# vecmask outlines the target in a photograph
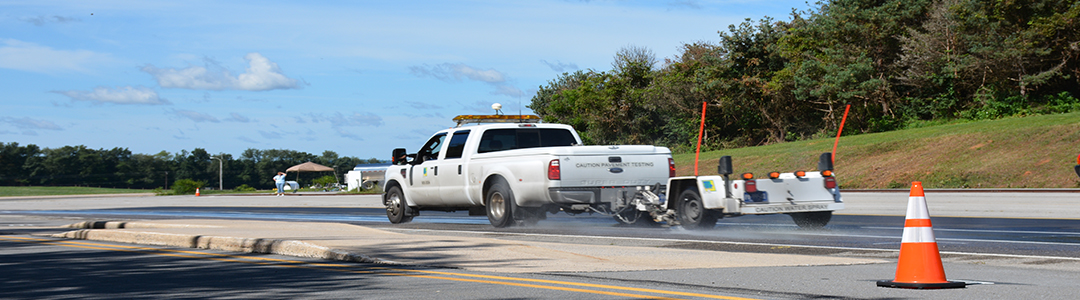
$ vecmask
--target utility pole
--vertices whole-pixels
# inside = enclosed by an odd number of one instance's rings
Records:
[[[219,191],[223,191],[223,162],[221,158],[219,157],[210,157],[213,159],[217,159],[219,162]]]

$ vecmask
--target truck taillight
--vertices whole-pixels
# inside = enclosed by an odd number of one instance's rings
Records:
[[[746,180],[744,184],[744,188],[746,193],[753,193],[758,192],[758,190],[756,186],[756,181],[754,180]]]
[[[837,186],[835,177],[825,177],[824,180],[824,185],[826,189],[832,189],[837,187],[835,186]]]
[[[549,162],[548,169],[548,180],[561,180],[561,173],[560,164],[558,159],[554,159]]]
[[[674,162],[673,158],[668,158],[669,168],[669,177],[675,177],[676,175],[676,171]]]

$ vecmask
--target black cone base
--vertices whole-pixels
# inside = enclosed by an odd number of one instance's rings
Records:
[[[963,282],[955,282],[951,281],[943,283],[913,283],[899,282],[887,280],[881,280],[877,282],[877,286],[882,287],[898,288],[921,289],[936,289],[959,288],[964,288],[967,284]]]

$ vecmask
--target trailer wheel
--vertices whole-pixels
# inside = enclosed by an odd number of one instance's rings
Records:
[[[502,228],[510,226],[514,224],[512,211],[515,205],[512,192],[507,184],[502,180],[497,179],[492,185],[486,195],[486,210],[489,221],[495,228]]]
[[[793,213],[789,214],[798,227],[806,229],[819,229],[824,227],[831,219],[832,211],[820,211],[814,212]]]
[[[386,208],[388,218],[391,223],[396,224],[409,222],[414,218],[408,212],[408,207],[400,187],[396,186],[392,186],[387,193]]]
[[[692,189],[688,189],[680,194],[677,215],[678,220],[683,227],[687,229],[710,229],[714,227],[720,216],[718,212],[711,210],[705,208],[702,199],[696,190]]]
[[[371,180],[366,180],[361,183],[361,187],[365,190],[371,190],[376,186],[376,182]]]

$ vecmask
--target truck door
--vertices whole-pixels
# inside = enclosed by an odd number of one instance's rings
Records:
[[[444,159],[440,160],[438,164],[438,173],[436,177],[439,182],[439,193],[442,198],[443,203],[447,205],[470,205],[472,204],[466,193],[466,170],[464,164],[466,160],[462,158],[465,148],[466,142],[470,134],[470,130],[459,130],[454,132],[449,141],[445,152]]]
[[[442,203],[441,197],[439,193],[439,183],[437,177],[441,170],[439,170],[440,156],[443,155],[444,141],[446,137],[447,133],[439,133],[429,139],[417,153],[416,159],[421,160],[421,163],[411,166],[408,176],[410,177],[408,181],[412,192],[411,195],[407,195],[414,204],[422,206],[429,205],[438,205]]]

